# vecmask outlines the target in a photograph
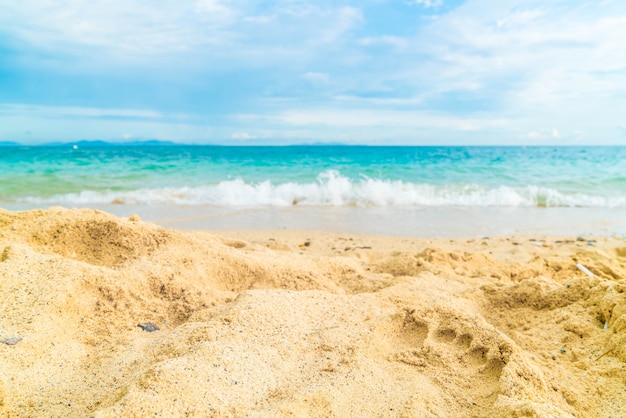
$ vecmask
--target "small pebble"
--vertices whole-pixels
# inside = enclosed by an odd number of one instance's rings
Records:
[[[149,332],[160,330],[160,329],[158,326],[151,322],[148,322],[144,323],[138,324],[138,327],[142,328],[142,330]]]
[[[10,337],[0,341],[1,342],[7,345],[15,345],[21,341],[22,339],[21,337],[17,336],[13,337]]]

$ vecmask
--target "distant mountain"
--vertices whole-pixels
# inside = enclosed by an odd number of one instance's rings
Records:
[[[98,140],[80,140],[82,141],[59,144],[71,146],[75,145],[79,147],[97,147],[120,146],[167,146],[182,145],[169,141],[152,140],[140,141],[116,142],[110,142]]]
[[[152,140],[140,141],[116,142],[111,142],[100,140],[81,140],[74,142],[50,142],[38,144],[31,144],[33,143],[26,144],[10,141],[0,141],[0,147],[5,146],[26,146],[30,147],[37,146],[45,146],[74,147],[72,146],[81,147],[95,147],[140,146],[167,146],[184,145],[182,144],[176,143],[169,141]]]

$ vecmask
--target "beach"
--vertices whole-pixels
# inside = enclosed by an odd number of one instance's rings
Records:
[[[541,417],[626,416],[626,241],[622,236],[527,234],[436,238],[369,235],[301,229],[195,230],[172,229],[141,220],[138,215],[116,216],[97,210],[52,208],[0,214],[0,416],[136,416],[408,416],[435,417],[534,416]]]
[[[560,2],[449,0],[367,1],[78,1],[3,1],[0,21],[0,418],[144,418],[148,417],[303,418],[626,418],[626,42],[626,1]]]

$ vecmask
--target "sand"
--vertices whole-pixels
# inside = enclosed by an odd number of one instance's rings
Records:
[[[123,417],[171,416],[266,417],[613,417],[626,416],[626,240],[615,237],[508,236],[479,239],[424,240],[286,231],[179,232],[143,222],[137,216],[121,219],[100,211],[55,209],[20,212],[0,211],[0,382],[0,417]],[[160,328],[149,333],[137,325],[150,322]]]

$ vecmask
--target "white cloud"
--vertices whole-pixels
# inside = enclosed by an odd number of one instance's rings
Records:
[[[409,41],[407,38],[403,37],[388,35],[384,35],[382,36],[370,37],[366,37],[359,40],[358,43],[362,45],[367,46],[385,45],[397,48],[404,48],[409,45]]]
[[[527,133],[525,137],[538,136],[561,141],[569,137],[551,132],[536,131],[533,126],[555,123],[572,126],[571,131],[577,129],[589,138],[592,131],[608,126],[617,126],[620,119],[615,110],[626,107],[626,44],[620,40],[626,39],[626,7],[615,3],[600,8],[586,2],[570,8],[566,2],[544,3],[538,8],[528,1],[506,0],[496,3],[486,0],[470,0],[450,13],[441,15],[418,33],[407,49],[428,57],[418,62],[407,61],[386,77],[397,79],[414,80],[413,84],[428,107],[429,100],[446,100],[446,96],[475,97],[491,106],[478,109],[495,117],[518,118],[517,128]],[[455,102],[451,99],[447,103],[451,112],[455,112]]]
[[[325,73],[315,72],[307,72],[301,76],[314,86],[317,87],[321,87],[326,85],[330,83],[330,78],[329,74]]]
[[[323,126],[344,128],[345,127],[384,127],[433,128],[442,128],[459,131],[478,130],[480,121],[470,118],[465,118],[427,111],[401,110],[328,108],[311,108],[309,109],[294,109],[281,111],[273,114],[262,116],[249,115],[243,118],[250,119],[265,120],[269,123],[274,123],[298,126]],[[484,120],[483,123],[491,124],[498,122]]]
[[[252,139],[256,138],[252,135],[246,132],[236,132],[231,135],[232,140],[233,139],[238,140],[246,140]]]
[[[470,121],[469,122],[465,122],[460,124],[460,130],[465,131],[477,131],[481,130],[481,126],[478,123]]]
[[[333,141],[339,140],[352,143],[367,142],[381,144],[450,143],[451,138],[457,144],[476,142],[496,144],[503,139],[502,130],[517,129],[508,119],[494,119],[487,116],[481,117],[461,117],[438,112],[429,111],[351,108],[344,106],[325,108],[318,107],[292,108],[264,114],[238,114],[237,123],[248,126],[257,126],[274,129],[273,138],[282,137],[281,133],[297,133],[302,137],[314,138],[320,141]],[[524,143],[518,136],[508,138],[519,143]]]
[[[314,2],[283,0],[266,5],[241,19],[241,23],[247,23],[253,25],[264,25],[260,31],[256,31],[249,34],[256,47],[266,48],[269,46],[275,50],[289,48],[292,52],[307,53],[313,48],[330,44],[336,43],[352,29],[365,21],[360,8],[345,6],[327,6]],[[240,25],[237,30],[242,29],[246,25]],[[288,48],[287,45],[295,45]]]
[[[497,28],[505,28],[523,25],[530,23],[543,16],[546,15],[546,11],[539,9],[529,9],[527,10],[517,10],[509,12],[497,19],[496,24]]]
[[[195,10],[200,13],[208,15],[213,18],[223,18],[232,14],[233,10],[225,5],[219,0],[197,0],[195,6]]]
[[[584,11],[577,13],[560,10],[551,10],[509,11],[492,18],[474,15],[473,11],[438,22],[439,35],[444,38],[434,42],[452,52],[448,55],[451,65],[458,63],[467,72],[479,75],[492,75],[510,70],[517,71],[525,71],[527,75],[544,74],[548,72],[560,72],[559,77],[566,73],[585,72],[623,68],[626,64],[626,44],[620,41],[626,37],[626,9],[623,16],[587,18]]]
[[[415,4],[420,5],[426,8],[437,7],[441,6],[443,2],[443,0],[413,0]]]
[[[531,131],[525,136],[523,137],[530,139],[538,139],[543,138],[542,134],[539,134],[541,133],[535,131]]]
[[[470,135],[496,129],[517,139],[567,141],[576,130],[581,138],[592,138],[598,127],[619,131],[626,103],[626,7],[623,2],[586,2],[518,0],[466,0],[455,8],[440,0],[410,0],[406,2],[386,2],[396,7],[438,8],[436,19],[417,18],[388,32],[369,19],[369,1],[354,7],[307,0],[279,0],[270,3],[247,0],[162,0],[157,4],[143,0],[32,0],[25,2],[4,2],[0,16],[4,45],[31,50],[17,55],[39,60],[27,70],[38,71],[57,62],[56,74],[82,75],[80,65],[88,67],[87,77],[99,76],[138,79],[148,67],[171,86],[201,86],[214,85],[229,109],[239,99],[250,113],[274,112],[255,126],[228,126],[220,133],[226,138],[253,132],[258,136],[265,122],[272,124],[272,132],[281,132],[281,123],[291,132],[312,132],[317,125],[349,134],[345,129],[376,126],[463,132]],[[133,118],[153,121],[184,120],[186,116],[149,110],[153,103],[146,100],[135,109],[111,109],[96,105],[92,107],[0,105],[0,115],[34,114],[54,118]],[[192,93],[183,89],[170,103],[154,103],[155,108],[170,109],[192,96],[200,105],[201,87]],[[273,98],[272,106],[256,110],[251,103],[267,103]],[[324,95],[301,87],[306,82],[322,90]],[[241,86],[231,80],[248,76]],[[415,15],[431,13],[410,8]],[[127,131],[146,136],[130,126]],[[80,99],[70,98],[67,103],[80,103]],[[312,99],[320,107],[310,110]],[[183,103],[184,108],[193,108],[193,103]]]
[[[52,57],[60,55],[66,58],[65,65],[69,65],[67,58],[92,63],[97,60],[99,65],[110,65],[112,60],[135,63],[144,60],[154,60],[166,54],[167,66],[184,65],[199,68],[222,68],[243,62],[267,61],[276,65],[276,60],[288,61],[315,54],[318,49],[336,43],[355,26],[363,22],[361,11],[354,7],[324,5],[286,0],[268,4],[245,0],[163,0],[156,3],[139,0],[128,0],[122,3],[116,0],[33,0],[26,2],[10,2],[1,6],[0,25],[5,33]],[[174,61],[170,54],[187,54],[187,59]]]
[[[349,102],[353,105],[366,105],[389,106],[413,106],[421,104],[424,102],[424,98],[417,96],[419,97],[362,97],[350,95],[338,95],[333,98],[339,102]]]
[[[157,111],[145,109],[102,108],[86,107],[51,106],[28,105],[7,103],[2,103],[0,106],[0,114],[7,115],[31,115],[39,117],[77,117],[100,118],[126,118],[149,119],[160,119],[166,116],[162,113]],[[184,118],[184,115],[169,115],[170,118]]]
[[[352,28],[357,24],[363,21],[363,17],[360,10],[353,7],[342,7],[338,9],[329,9],[324,11],[323,14],[327,16],[326,22],[321,21],[322,25],[317,35],[322,42],[329,43],[335,41],[347,31]]]
[[[146,55],[182,51],[202,45],[223,42],[227,36],[222,29],[232,23],[234,16],[233,10],[223,5],[217,0],[201,0],[197,2],[189,0],[163,0],[157,4],[135,0],[130,0],[123,3],[113,0],[94,0],[87,2],[80,0],[34,0],[27,2],[12,2],[3,5],[3,12],[0,16],[0,24],[6,30],[36,47],[46,50],[63,51],[70,55],[79,52],[85,54],[90,50],[77,51],[72,46],[87,46],[95,53],[104,51],[128,54],[139,54]]]
[[[559,132],[555,127],[551,129],[533,130],[528,132],[525,134],[521,135],[521,139],[522,138],[533,140],[555,140],[561,138],[561,134]]]
[[[252,23],[265,25],[270,23],[274,21],[276,17],[264,15],[255,15],[253,16],[247,16],[243,18],[244,23],[245,22],[250,22]]]

